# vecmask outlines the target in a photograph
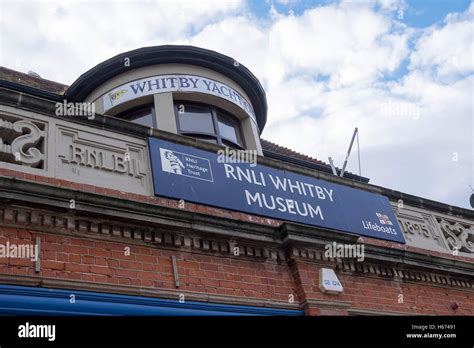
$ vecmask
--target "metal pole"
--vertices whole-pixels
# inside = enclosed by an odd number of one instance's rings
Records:
[[[357,140],[358,156],[359,172],[359,176],[361,180],[361,168],[360,151],[359,138],[359,134],[357,130]]]
[[[342,177],[343,177],[348,160],[349,156],[350,155],[354,140],[355,140],[355,137],[358,132],[358,128],[356,127],[353,134],[348,150],[343,166],[339,176]]]
[[[333,161],[331,157],[328,157],[329,162],[331,166],[332,171],[335,176],[337,176],[337,173],[336,168]]]

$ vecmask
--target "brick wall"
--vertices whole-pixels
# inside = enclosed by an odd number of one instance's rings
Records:
[[[303,300],[317,300],[334,301],[336,297],[338,301],[351,303],[350,308],[354,310],[368,310],[372,311],[417,314],[442,315],[474,315],[474,291],[470,289],[460,290],[452,288],[383,278],[379,277],[355,275],[342,272],[338,272],[338,277],[343,285],[345,292],[336,296],[323,294],[319,289],[319,269],[321,265],[310,264],[305,262],[294,262],[291,268],[301,281],[297,290]],[[324,314],[328,315],[347,314],[347,310],[329,309],[312,309],[311,314]],[[455,301],[460,307],[455,311],[450,307]]]
[[[57,236],[34,232],[19,228],[0,227],[0,244],[4,244],[8,241],[12,244],[33,244],[37,236],[41,239],[41,273],[35,273],[33,262],[26,259],[0,258],[0,274],[37,275],[49,278],[78,280],[90,282],[137,286],[146,288],[175,289],[171,259],[172,255],[176,256],[180,282],[180,286],[177,295],[182,291],[260,299],[288,300],[290,294],[294,293],[294,285],[287,265],[274,262],[258,262],[208,255],[180,251],[162,250],[151,247],[141,247],[120,243],[89,240],[75,237]]]
[[[35,273],[33,262],[26,259],[0,258],[0,274],[38,276],[48,278],[130,286],[155,289],[167,289],[175,291],[178,299],[180,292],[223,295],[245,299],[287,301],[293,294],[296,302],[310,301],[305,312],[310,315],[348,315],[348,309],[332,308],[310,304],[313,300],[333,302],[351,303],[349,308],[385,312],[394,312],[441,315],[474,315],[474,295],[472,290],[459,290],[446,287],[425,285],[366,276],[357,276],[340,272],[338,275],[344,287],[344,293],[339,295],[322,294],[319,288],[319,269],[322,265],[293,260],[289,263],[265,261],[261,262],[241,260],[236,257],[226,257],[129,245],[124,243],[92,240],[84,238],[40,233],[21,228],[0,227],[0,243],[33,244],[37,236],[41,239],[41,272]],[[180,282],[179,290],[175,288],[171,259],[172,255],[176,256]],[[455,311],[449,307],[455,300],[459,305],[459,309]],[[399,303],[399,294],[403,295],[403,303]],[[126,251],[125,247],[130,247],[130,255]]]

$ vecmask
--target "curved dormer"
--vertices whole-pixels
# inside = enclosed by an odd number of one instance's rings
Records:
[[[259,136],[265,126],[267,114],[267,105],[265,93],[259,81],[246,67],[229,57],[210,50],[189,46],[172,46],[168,45],[143,48],[120,54],[98,65],[82,75],[72,84],[67,93],[67,99],[71,101],[94,102],[97,112],[162,130],[196,138],[221,145],[238,148],[256,150],[262,154]]]

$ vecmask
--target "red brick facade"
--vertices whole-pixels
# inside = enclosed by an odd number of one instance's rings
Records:
[[[112,217],[102,217],[102,223],[96,224],[74,217],[74,210],[55,212],[48,209],[29,207],[19,213],[15,206],[0,205],[0,244],[10,243],[23,244],[34,243],[39,236],[41,244],[41,270],[35,273],[35,264],[27,259],[0,258],[0,274],[3,283],[58,286],[60,281],[67,281],[70,288],[81,289],[113,289],[117,292],[135,294],[150,290],[147,296],[164,296],[174,299],[181,295],[198,300],[211,296],[218,296],[222,301],[257,305],[304,309],[307,315],[389,314],[474,315],[474,293],[468,279],[419,268],[403,269],[384,263],[377,264],[372,260],[358,264],[325,259],[302,245],[286,244],[267,250],[258,244],[242,243],[236,240],[241,249],[238,256],[232,253],[232,243],[211,238],[185,240],[182,234],[172,236],[173,231],[165,228],[162,236],[158,230],[153,236],[132,234],[126,227],[116,231]],[[59,187],[156,205],[178,208],[178,201],[138,195],[8,170],[0,168],[0,175]],[[280,221],[186,203],[184,209],[193,212],[276,228],[280,225]],[[319,288],[319,268],[334,267],[345,291],[339,295],[323,294]],[[448,260],[452,257],[392,243],[362,238],[363,243],[389,249],[397,249],[418,253],[430,253],[433,257]],[[171,257],[176,256],[180,285],[176,287]],[[460,307],[455,310],[450,306],[455,302]],[[470,259],[456,257],[466,262]]]

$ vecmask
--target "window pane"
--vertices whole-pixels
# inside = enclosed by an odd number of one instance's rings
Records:
[[[182,109],[181,104],[177,103],[178,107],[179,126],[181,131],[186,132],[199,132],[213,134],[215,133],[212,116],[211,112],[209,108],[192,105],[185,105]],[[182,110],[183,112],[179,112]]]
[[[237,135],[236,130],[235,128],[231,126],[226,124],[219,121],[219,129],[220,133],[223,138],[226,138],[234,142],[238,143],[237,139]]]
[[[229,140],[242,146],[238,123],[225,118],[221,115],[219,115],[218,119],[219,131],[222,138],[225,138]]]
[[[120,116],[124,119],[129,121],[135,123],[149,127],[154,127],[153,120],[153,111],[151,107],[147,107],[147,108],[129,113],[122,116]]]

